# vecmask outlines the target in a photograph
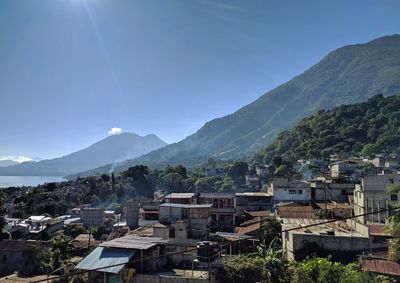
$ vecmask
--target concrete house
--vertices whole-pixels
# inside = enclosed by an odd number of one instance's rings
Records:
[[[324,179],[310,180],[311,194],[311,199],[316,202],[328,201],[343,202],[348,202],[349,198],[353,196],[354,191],[355,187],[355,183],[351,182],[343,181],[339,179],[333,179],[333,180],[322,178]]]
[[[158,201],[143,201],[140,203],[139,214],[139,226],[148,226],[152,224],[158,223],[159,215],[159,210],[160,202]]]
[[[19,221],[14,222],[11,228],[11,232],[16,231],[21,232],[22,237],[27,237],[31,239],[35,239],[40,240],[45,239],[49,237],[51,233],[61,230],[64,226],[64,219],[58,218],[53,218],[41,215],[37,216],[31,216],[25,220]]]
[[[271,183],[268,189],[268,193],[273,196],[273,200],[275,203],[280,202],[289,202],[293,201],[296,202],[307,202],[311,201],[311,189],[310,184],[304,181],[290,181],[286,178],[274,178]]]
[[[21,264],[22,260],[22,256],[23,250],[31,246],[34,247],[39,247],[43,244],[38,241],[14,240],[0,240],[0,276],[8,275],[18,270]]]
[[[172,193],[166,196],[165,196],[164,200],[168,203],[187,204],[191,204],[195,203],[195,194],[193,193]]]
[[[122,219],[126,220],[126,225],[132,228],[137,228],[139,225],[139,200],[137,199],[131,199],[126,202],[124,206]]]
[[[335,259],[356,257],[357,254],[362,254],[362,252],[370,250],[370,240],[368,236],[360,233],[349,227],[346,228],[346,223],[341,222],[341,225],[330,223],[332,224],[321,224],[316,226],[301,228],[310,224],[322,223],[323,220],[301,219],[284,219],[283,222],[282,229],[285,230],[293,228],[299,228],[299,229],[282,233],[282,243],[284,256],[289,260],[300,260],[308,254],[302,253],[303,248],[309,249],[312,246],[316,246],[320,249],[324,250],[331,254]]]
[[[361,184],[357,184],[354,191],[354,213],[357,215],[386,209],[398,203],[400,195],[398,194],[388,192],[388,186],[392,184],[400,184],[400,174],[382,174],[384,175],[366,176],[361,179]],[[389,216],[389,212],[385,212],[359,217],[356,219],[361,223],[385,223]]]
[[[235,227],[235,193],[201,193],[198,199],[198,204],[211,204],[211,219],[210,228],[218,230],[218,231],[233,232]]]
[[[159,217],[159,221],[163,224],[171,224],[181,220],[187,223],[189,230],[189,237],[197,239],[203,239],[207,237],[209,225],[211,220],[211,210],[212,204],[185,204],[169,203],[165,203],[160,205]]]
[[[254,174],[250,175],[245,175],[246,186],[250,189],[255,190],[259,190],[261,186],[260,181],[260,179],[258,175]]]
[[[266,165],[256,165],[255,167],[256,173],[258,176],[265,177],[268,175],[268,166]]]
[[[81,211],[81,216],[82,222],[85,227],[96,227],[101,225],[104,224],[105,220],[105,210],[102,208],[82,208]]]
[[[272,198],[272,196],[266,192],[244,192],[240,193],[235,193],[236,199],[236,215],[242,215],[247,211],[248,211],[271,210],[273,205]]]
[[[339,161],[331,164],[330,167],[330,174],[332,178],[340,178],[349,177],[354,174],[358,167],[359,167],[359,163],[355,161],[351,160],[346,160],[342,161]]]

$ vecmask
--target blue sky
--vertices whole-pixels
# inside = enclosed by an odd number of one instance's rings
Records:
[[[154,133],[169,143],[179,140],[196,131],[207,121],[233,112],[313,65],[329,52],[343,45],[366,42],[380,36],[400,33],[400,1],[311,1],[251,1],[161,0],[157,1],[109,0],[0,0],[0,156],[37,156],[48,158],[64,155],[87,146],[107,136],[112,127],[140,134]]]

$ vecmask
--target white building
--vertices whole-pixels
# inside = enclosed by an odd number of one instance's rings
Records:
[[[386,174],[384,175],[368,176],[361,178],[361,184],[357,184],[354,191],[354,211],[356,215],[365,214],[365,213],[383,210],[398,202],[399,198],[399,194],[392,193],[388,192],[388,186],[392,184],[400,184],[400,174]],[[360,223],[385,223],[389,215],[389,212],[384,212],[357,218]]]
[[[270,185],[268,188],[268,193],[273,196],[273,202],[289,202],[291,201],[296,202],[307,202],[311,201],[311,189],[310,184],[304,181],[290,181],[286,178],[274,178]]]

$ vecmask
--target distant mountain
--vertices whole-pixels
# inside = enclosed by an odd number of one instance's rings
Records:
[[[86,148],[62,157],[34,162],[26,162],[12,166],[0,168],[0,175],[23,175],[54,176],[62,176],[88,170],[105,164],[121,162],[128,159],[137,157],[163,147],[166,143],[153,134],[142,136],[132,133],[124,133],[116,135],[112,135]]]
[[[19,162],[12,160],[0,160],[0,167],[5,167],[13,165],[15,165],[19,164]]]
[[[162,167],[168,164],[173,164],[197,165],[204,162],[211,156],[217,159],[231,159],[250,155],[271,143],[279,132],[291,126],[298,120],[322,109],[331,109],[337,106],[365,101],[372,96],[381,93],[387,96],[395,95],[400,89],[400,35],[393,35],[376,39],[365,44],[361,44],[345,46],[330,53],[318,63],[300,75],[268,92],[252,103],[227,116],[209,121],[194,134],[177,143],[172,144],[150,153],[126,162],[117,167],[118,171],[136,164],[143,164],[155,167]],[[99,168],[84,174],[103,171]]]
[[[329,159],[330,154],[342,154],[356,156],[369,156],[372,154],[400,154],[400,96],[383,97],[382,95],[371,97],[367,102],[351,105],[341,106],[328,111],[322,110],[311,116],[302,119],[294,128],[280,133],[275,141],[257,154],[256,158],[261,161],[269,163],[276,155],[290,161],[295,161],[299,159],[312,158],[318,158]]]

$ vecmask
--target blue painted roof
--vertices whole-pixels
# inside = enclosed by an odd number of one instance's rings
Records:
[[[95,270],[101,272],[112,273],[117,274],[123,268],[125,263],[129,262],[129,261],[134,255],[136,251],[125,249],[117,249],[98,247],[82,260],[76,267],[77,269],[88,270]],[[108,266],[112,266],[114,265],[118,265],[113,267],[106,267]]]

